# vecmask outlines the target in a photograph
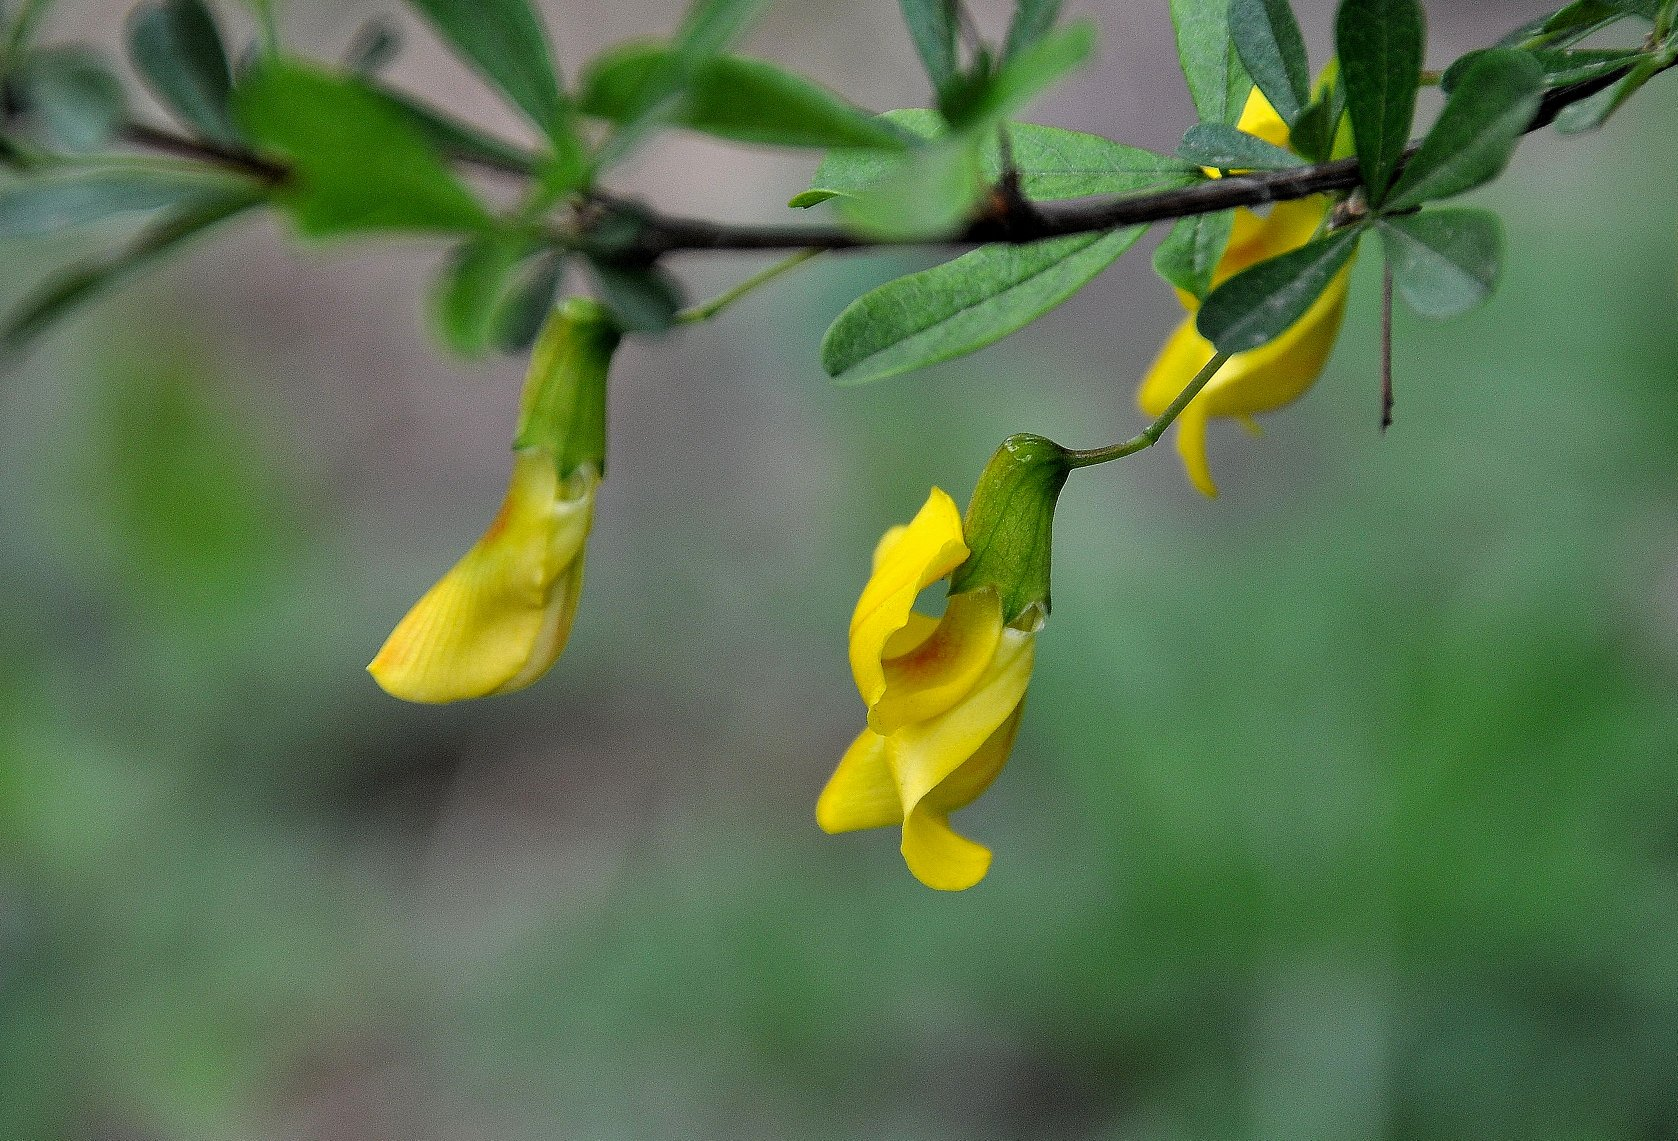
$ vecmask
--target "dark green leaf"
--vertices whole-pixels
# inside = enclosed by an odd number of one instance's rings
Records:
[[[1623,14],[1636,16],[1651,21],[1655,19],[1659,11],[1662,0],[1603,0],[1607,7]]]
[[[1254,82],[1286,123],[1293,124],[1312,99],[1308,60],[1303,37],[1289,0],[1231,0],[1228,15],[1231,35],[1239,58]]]
[[[403,93],[382,85],[377,80],[366,80],[365,89],[382,100],[393,112],[408,122],[433,149],[445,155],[472,158],[487,164],[518,173],[534,173],[535,167],[531,155],[516,145],[501,140],[449,117]]]
[[[256,143],[288,160],[293,171],[281,197],[303,232],[318,235],[368,230],[473,231],[489,226],[490,217],[445,164],[420,131],[384,94],[351,77],[335,76],[295,62],[275,61],[262,64],[238,90],[239,117]]]
[[[670,123],[739,142],[799,147],[903,149],[905,136],[885,121],[809,80],[764,61],[732,56],[715,56],[695,67],[683,97],[668,114]],[[673,65],[673,52],[653,44],[626,44],[593,60],[583,78],[579,106],[588,115],[624,122],[640,111],[639,100],[651,76]]]
[[[1135,227],[1103,235],[1079,235],[1023,246],[987,245],[942,265],[889,282],[855,300],[839,315],[823,339],[823,367],[841,384],[859,384],[892,376],[970,353],[1016,331],[1068,299],[1133,245],[1143,231]]]
[[[958,136],[935,145],[918,148],[908,154],[878,182],[839,202],[844,219],[860,233],[880,240],[903,240],[940,237],[954,233],[968,220],[983,197],[986,189],[977,146]]]
[[[566,259],[564,252],[551,252],[532,259],[505,294],[496,321],[494,340],[496,347],[506,353],[520,353],[528,350],[533,344],[554,304],[565,271]]]
[[[1196,164],[1122,144],[1091,134],[1035,124],[1008,124],[1012,156],[1025,195],[1032,200],[1046,201],[1164,189],[1189,185],[1204,178]],[[875,151],[840,150],[829,153],[818,168],[810,189],[793,199],[791,205],[803,208],[838,196],[854,196],[886,178],[901,162],[898,157]],[[884,116],[898,129],[922,139],[932,139],[942,134],[942,118],[930,110],[913,109],[887,112]],[[1000,148],[992,137],[981,154],[981,169],[986,180],[993,181],[1001,174]]]
[[[612,312],[620,328],[625,332],[642,333],[658,332],[670,328],[682,307],[682,298],[676,283],[659,268],[631,266],[604,260],[590,259],[590,266],[600,290],[601,300]]]
[[[400,52],[402,44],[399,29],[387,16],[377,16],[363,23],[355,33],[344,53],[344,66],[355,74],[366,76],[375,74],[393,62]]]
[[[1004,62],[1038,42],[1049,30],[1058,16],[1062,5],[1062,0],[1015,0],[1015,7],[1007,35],[1003,55]]]
[[[1203,300],[1210,290],[1215,270],[1228,244],[1234,221],[1234,211],[1223,211],[1208,214],[1192,215],[1179,219],[1166,238],[1156,249],[1153,260],[1155,271],[1169,284]]]
[[[1421,70],[1424,40],[1423,15],[1416,0],[1343,0],[1337,17],[1336,40],[1352,128],[1365,187],[1372,205],[1381,205],[1409,140]]]
[[[1626,75],[1606,89],[1563,109],[1557,116],[1555,124],[1558,131],[1565,134],[1580,133],[1598,128],[1661,69],[1656,58],[1646,56]]]
[[[1484,302],[1495,288],[1501,262],[1502,234],[1497,217],[1488,212],[1469,209],[1444,209],[1380,219],[1378,226],[1396,290],[1415,311],[1427,317],[1442,318],[1462,314]]]
[[[1178,157],[1201,166],[1224,170],[1281,170],[1304,166],[1303,160],[1292,152],[1230,126],[1218,123],[1200,123],[1190,128],[1178,149]]]
[[[1485,53],[1467,70],[1416,153],[1411,157],[1385,205],[1392,210],[1402,210],[1471,190],[1500,174],[1539,109],[1543,88],[1541,66],[1527,53],[1504,49]]]
[[[1327,161],[1333,156],[1335,145],[1344,117],[1346,102],[1344,84],[1340,81],[1337,61],[1331,61],[1325,69],[1314,99],[1301,113],[1293,126],[1290,143],[1301,155],[1315,162]]]
[[[1230,0],[1171,0],[1170,9],[1175,30],[1179,59],[1193,102],[1202,121],[1234,125],[1242,113],[1252,82],[1235,50],[1229,23]]]
[[[1301,318],[1353,256],[1365,229],[1360,225],[1336,231],[1295,250],[1260,263],[1228,279],[1208,295],[1196,318],[1199,332],[1221,352],[1238,353],[1258,348],[1279,336]]]
[[[118,132],[127,111],[121,84],[97,53],[81,48],[43,49],[29,56],[19,82],[21,98],[38,125],[45,142],[61,150],[84,154],[104,148]]]
[[[550,137],[565,129],[563,105],[545,26],[527,0],[410,0],[453,48]]]
[[[99,168],[74,167],[0,184],[0,240],[45,234],[122,215],[221,199],[244,185],[243,180],[219,173],[189,169],[128,165]]]
[[[912,41],[935,90],[941,97],[950,86],[958,69],[956,52],[957,34],[954,0],[899,0],[901,10]]]
[[[123,281],[195,235],[262,202],[262,196],[254,191],[238,190],[165,219],[141,235],[135,243],[116,255],[73,268],[50,281],[15,308],[0,327],[0,352],[11,354],[23,350],[31,341],[80,304]]]
[[[1536,48],[1548,46],[1564,46],[1578,41],[1624,18],[1625,14],[1602,0],[1577,0],[1557,11],[1532,21],[1506,36],[1496,44],[1496,48]]]
[[[515,270],[529,250],[529,242],[506,234],[492,233],[469,239],[454,249],[439,276],[433,298],[433,322],[442,342],[457,354],[470,359],[483,355],[496,340],[503,301]]]
[[[203,0],[151,0],[132,11],[128,27],[129,53],[136,69],[151,91],[185,123],[206,138],[225,145],[236,145],[241,141],[230,110],[231,76],[226,49],[214,19]]]

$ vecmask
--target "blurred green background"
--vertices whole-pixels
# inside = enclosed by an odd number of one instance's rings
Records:
[[[1504,289],[1478,314],[1441,326],[1399,316],[1397,427],[1377,434],[1374,257],[1365,256],[1340,350],[1318,388],[1254,439],[1220,424],[1212,442],[1221,500],[1198,499],[1168,448],[1078,476],[1061,502],[1054,600],[1020,745],[999,784],[961,819],[998,857],[979,889],[945,897],[910,878],[887,831],[825,838],[812,821],[813,799],[862,716],[843,658],[844,631],[873,540],[939,484],[963,499],[992,447],[1018,429],[1089,447],[1135,431],[1134,384],[1178,314],[1139,249],[1061,312],[977,357],[866,390],[828,387],[814,351],[824,324],[857,292],[923,260],[874,256],[819,261],[708,326],[628,348],[616,374],[613,453],[572,648],[550,678],[522,695],[433,710],[386,699],[361,669],[406,605],[473,540],[499,501],[521,365],[455,366],[424,339],[418,316],[440,248],[415,242],[299,248],[272,221],[245,225],[78,318],[0,384],[0,1138],[523,1141],[548,1138],[1667,1139],[1678,1137],[1678,213],[1670,141],[1678,84],[1660,80],[1598,136],[1532,139],[1505,180],[1476,198],[1504,214],[1510,246]],[[1104,11],[1103,62],[1046,104],[1037,117],[1167,149],[1189,120],[1162,3]],[[924,99],[890,0],[835,6],[787,0],[752,43],[877,106]],[[618,184],[690,213],[772,218],[812,164],[672,138],[635,162]],[[606,42],[667,24],[660,4],[550,4],[569,68]],[[395,76],[482,123],[514,127],[417,29]],[[1434,67],[1538,12],[1541,4],[1430,4]],[[287,25],[299,42],[334,52],[374,4],[296,4]],[[77,242],[11,249],[0,292],[12,299]],[[52,32],[114,40],[119,8],[66,2]],[[676,265],[698,298],[762,263],[735,257]],[[1321,62],[1327,3],[1300,4]]]

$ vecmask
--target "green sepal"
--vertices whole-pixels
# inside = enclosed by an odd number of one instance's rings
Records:
[[[553,310],[536,341],[521,400],[521,412],[513,448],[542,447],[552,451],[561,480],[566,479],[586,465],[602,476],[605,468],[607,377],[612,356],[622,338],[617,325],[605,308],[591,299],[572,296]]]
[[[954,594],[993,587],[1001,598],[1004,624],[1018,624],[1023,616],[1033,630],[1049,614],[1053,518],[1058,497],[1072,468],[1068,451],[1038,435],[1018,434],[1006,439],[982,472],[965,516],[964,535],[971,554],[952,574],[950,592]]]

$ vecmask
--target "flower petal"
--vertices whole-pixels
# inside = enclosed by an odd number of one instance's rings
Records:
[[[869,724],[876,732],[888,735],[906,725],[940,716],[969,691],[995,656],[1003,628],[1000,596],[994,588],[988,588],[950,596],[943,618],[937,622],[932,633],[907,652],[883,661],[886,689],[869,710]],[[907,625],[894,639],[909,629]]]
[[[475,546],[421,598],[396,627],[368,668],[387,693],[412,702],[440,703],[504,692],[530,684],[551,667],[566,643],[582,582],[582,553],[591,524],[597,475],[585,468],[561,487],[552,453],[543,447],[516,451],[514,469],[500,512]]]
[[[982,748],[985,743],[1014,712],[1025,694],[1033,663],[1035,635],[1011,628],[1003,630],[996,654],[970,692],[940,717],[904,726],[891,736],[889,758],[894,770],[905,815]]]
[[[1196,488],[1209,498],[1215,498],[1219,493],[1210,472],[1206,453],[1207,412],[1203,394],[1187,407],[1178,419],[1176,445],[1188,476]]]
[[[955,832],[950,826],[946,816],[921,806],[913,811],[904,823],[901,851],[911,872],[926,886],[942,891],[961,891],[976,885],[987,872],[992,859],[989,849]]]
[[[815,812],[819,826],[829,834],[899,824],[903,817],[896,781],[887,758],[887,739],[866,728],[848,748],[818,799]]]
[[[854,678],[865,703],[873,705],[885,691],[886,681],[882,662],[889,639],[907,624],[916,596],[927,586],[950,573],[967,558],[969,551],[963,539],[960,512],[946,492],[934,487],[922,508],[908,526],[894,535],[890,531],[877,549],[875,569],[860,597],[851,622],[849,656]]]
[[[1237,124],[1237,129],[1260,138],[1278,147],[1288,147],[1290,140],[1289,127],[1260,89],[1256,86],[1251,89]]]

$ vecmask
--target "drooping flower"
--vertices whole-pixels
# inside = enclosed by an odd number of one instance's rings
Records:
[[[501,509],[481,538],[419,601],[397,625],[368,668],[382,688],[395,697],[417,702],[441,703],[519,690],[537,680],[554,664],[566,644],[582,588],[586,541],[592,525],[596,492],[603,472],[605,375],[619,335],[604,311],[591,302],[573,298],[554,312],[535,347],[524,393],[512,475]]]
[[[1285,406],[1302,396],[1320,376],[1332,351],[1343,318],[1350,275],[1348,263],[1295,325],[1264,346],[1232,356],[1178,418],[1177,446],[1191,481],[1208,497],[1218,494],[1206,460],[1206,428],[1211,417],[1235,418],[1256,431],[1252,416]],[[1251,266],[1304,245],[1317,233],[1333,203],[1321,195],[1275,204],[1264,217],[1244,208],[1236,210],[1230,240],[1213,273],[1213,286]],[[1214,355],[1214,347],[1198,331],[1195,324],[1199,303],[1192,295],[1178,291],[1188,315],[1163,346],[1139,390],[1138,401],[1145,415],[1159,417]],[[1287,126],[1255,88],[1238,126],[1277,145],[1287,145]]]
[[[850,621],[849,656],[854,679],[868,710],[868,725],[847,749],[817,802],[817,821],[829,833],[889,826],[901,827],[901,852],[911,872],[928,887],[959,891],[980,882],[990,866],[991,851],[952,829],[948,816],[975,800],[997,777],[1012,750],[1034,661],[1035,639],[1048,610],[1048,561],[1054,504],[1068,470],[1065,451],[1040,437],[1015,437],[1003,445],[981,478],[965,525],[951,497],[936,487],[911,523],[890,529],[875,549],[872,572]],[[943,615],[934,619],[913,609],[919,593],[947,576],[953,580]]]

